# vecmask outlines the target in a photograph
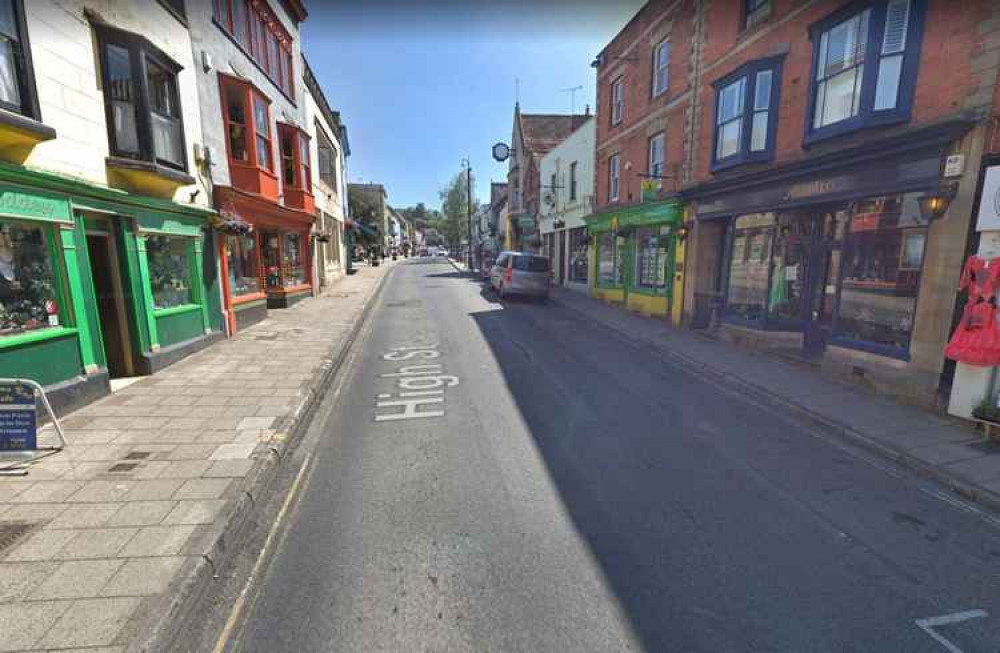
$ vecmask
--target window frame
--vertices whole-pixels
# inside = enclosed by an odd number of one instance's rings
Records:
[[[248,8],[246,17],[248,42],[244,43],[234,34],[233,0],[211,0],[213,5],[213,23],[240,49],[292,104],[296,106],[295,95],[295,86],[293,38],[286,30],[272,10],[266,3],[243,0]],[[275,53],[271,52],[271,41],[275,43]],[[283,72],[287,64],[291,70]]]
[[[666,144],[665,135],[665,131],[661,131],[654,134],[647,139],[647,174],[649,179],[654,180],[658,183],[662,181],[663,173],[665,165],[665,148]],[[659,141],[659,150],[660,154],[659,167],[658,171],[654,176],[653,165],[653,159],[654,143]]]
[[[339,156],[339,152],[336,146],[317,122],[316,126],[317,140],[316,145],[317,153],[318,176],[321,181],[331,188],[334,192],[338,192],[337,180],[338,182],[337,163]],[[329,165],[329,179],[323,173],[323,162],[322,151],[325,149],[330,152]]]
[[[670,83],[671,43],[669,37],[659,42],[653,49],[653,58],[651,88],[651,97],[656,98],[668,92]],[[665,47],[666,49],[666,64],[661,67],[659,58],[660,50]],[[658,83],[661,71],[665,73],[665,80],[662,88],[658,87]]]
[[[18,45],[15,49],[14,56],[16,62],[15,67],[15,72],[18,76],[18,91],[21,97],[20,107],[0,101],[0,108],[11,113],[33,120],[41,122],[41,114],[35,78],[30,41],[26,24],[24,4],[23,0],[2,0],[9,1],[14,15],[15,28],[17,32]]]
[[[911,118],[919,70],[927,0],[909,0],[908,22],[895,108],[874,110],[878,78],[878,67],[882,54],[887,10],[891,0],[856,0],[809,26],[809,37],[812,44],[811,63],[803,142],[804,146],[823,140],[859,130],[908,122]],[[817,77],[822,36],[833,28],[869,9],[871,10],[866,41],[865,60],[861,65],[862,81],[857,115],[818,128],[814,127],[818,84]]]
[[[611,125],[614,126],[621,124],[624,119],[625,108],[624,87],[624,75],[620,75],[611,81]],[[620,99],[617,95],[620,89]]]
[[[271,100],[251,83],[224,73],[219,73],[223,118],[226,133],[225,140],[228,160],[230,164],[254,168],[274,175],[274,160],[273,135],[271,127]],[[247,122],[244,131],[245,146],[248,157],[246,161],[234,158],[229,137],[229,126],[230,122],[228,108],[227,86],[231,86],[237,90],[244,104],[244,111]],[[269,166],[265,167],[260,166],[259,161],[257,140],[259,136],[255,102],[259,98],[263,101],[267,109],[267,131],[266,138],[268,145],[269,155],[267,159]]]
[[[608,202],[612,203],[620,201],[620,154],[616,153],[608,157],[609,182],[608,191]]]
[[[570,180],[569,187],[569,201],[575,201],[577,198],[578,187],[577,189],[577,177],[578,161],[574,161],[570,163],[569,170],[569,176]]]
[[[773,0],[742,0],[741,5],[741,30],[748,30],[768,20],[771,16],[773,9]],[[757,5],[751,8],[751,4]]]
[[[174,170],[184,173],[188,172],[187,134],[184,122],[183,108],[178,76],[183,67],[163,52],[143,36],[106,25],[95,25],[102,86],[109,151],[111,157],[141,162]],[[116,139],[108,73],[107,54],[109,44],[128,51],[131,80],[136,90],[136,110],[135,123],[139,155],[119,150]],[[178,110],[177,118],[180,138],[179,149],[182,161],[178,164],[159,158],[155,150],[147,59],[173,76],[173,89]]]
[[[306,160],[311,156],[308,146],[311,139],[307,132],[299,127],[290,123],[278,122],[279,150],[283,144],[283,136],[287,134],[290,138],[292,147],[291,158],[294,171],[292,183],[286,182],[284,175],[284,166],[286,158],[285,152],[279,152],[282,163],[280,174],[282,187],[312,195],[311,161],[304,161],[302,149],[304,143],[306,147]]]
[[[0,350],[6,347],[17,346],[23,343],[62,336],[79,325],[71,303],[68,275],[61,251],[60,236],[60,225],[21,217],[0,217],[0,224],[7,223],[19,226],[24,229],[38,229],[41,235],[42,246],[46,251],[54,288],[53,292],[59,324],[35,329],[26,330],[16,333],[0,334]]]
[[[775,155],[775,146],[780,108],[780,100],[784,55],[750,61],[712,83],[715,96],[712,114],[713,131],[710,169],[713,173],[748,163],[772,161]],[[738,81],[744,78],[743,103],[741,122],[740,148],[736,153],[722,159],[718,159],[719,132],[718,115],[721,92]],[[761,112],[754,109],[758,73],[771,71],[771,85],[768,109],[768,125],[764,150],[752,151],[752,131],[754,114]]]

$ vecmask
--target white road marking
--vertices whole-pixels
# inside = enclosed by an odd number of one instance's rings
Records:
[[[422,406],[445,403],[445,389],[459,385],[459,377],[445,374],[442,363],[402,365],[396,372],[381,374],[380,378],[393,379],[400,393],[395,398],[392,394],[382,393],[377,395],[376,408],[402,408],[402,410],[389,413],[376,414],[374,418],[376,422],[439,417],[443,417],[446,412],[442,409],[426,409]],[[382,355],[382,360],[397,362],[407,361],[432,360],[439,358],[440,354],[436,345],[394,347]]]
[[[972,610],[934,617],[915,620],[916,625],[926,632],[929,636],[939,643],[950,653],[964,653],[960,648],[940,634],[935,631],[934,628],[988,616],[984,610],[978,609]]]

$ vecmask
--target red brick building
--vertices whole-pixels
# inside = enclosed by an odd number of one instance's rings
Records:
[[[715,315],[725,338],[794,355],[837,375],[930,405],[947,394],[953,369],[942,356],[956,315],[956,285],[964,260],[978,241],[973,217],[986,154],[997,147],[993,129],[1000,50],[1000,4],[992,0],[698,0],[687,2],[650,1],[598,56],[598,139],[596,157],[598,206],[623,216],[642,199],[641,182],[650,171],[656,133],[664,133],[662,186],[655,199],[683,201],[688,236],[674,254],[686,249],[683,307],[685,321],[700,327]],[[596,276],[628,291],[629,277],[642,277],[640,243],[621,238],[620,219],[610,218],[626,254]],[[669,42],[667,91],[657,94],[657,47]],[[930,198],[947,198],[944,214],[932,215]]]

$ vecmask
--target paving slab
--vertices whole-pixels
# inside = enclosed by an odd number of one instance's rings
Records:
[[[228,523],[220,521],[227,505],[246,491],[255,465],[276,460],[272,457],[250,458],[260,443],[272,440],[276,421],[288,434],[290,418],[305,398],[314,401],[310,387],[323,372],[320,365],[337,357],[389,268],[364,269],[334,286],[349,289],[340,296],[330,293],[273,313],[260,325],[213,345],[60,420],[68,438],[66,450],[33,465],[27,478],[0,477],[0,522],[30,521],[38,528],[0,556],[0,651],[44,650],[115,653],[127,648],[128,640],[153,615],[167,615],[171,592],[186,585],[174,582],[192,556],[217,555],[219,539]],[[276,333],[275,340],[258,340],[254,333]],[[131,617],[137,616],[134,627],[123,630]],[[141,620],[135,612],[146,601]]]
[[[38,644],[42,646],[56,649],[73,647],[102,646],[113,644],[117,636],[140,603],[140,598],[117,598],[86,599],[73,602]]]

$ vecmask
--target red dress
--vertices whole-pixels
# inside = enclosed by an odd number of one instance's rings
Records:
[[[997,327],[996,318],[997,307],[996,298],[997,290],[1000,283],[1000,258],[989,261],[973,255],[968,260],[963,270],[960,282],[960,289],[968,291],[968,298],[961,320],[945,351],[947,358],[977,366],[1000,366],[1000,331]]]

